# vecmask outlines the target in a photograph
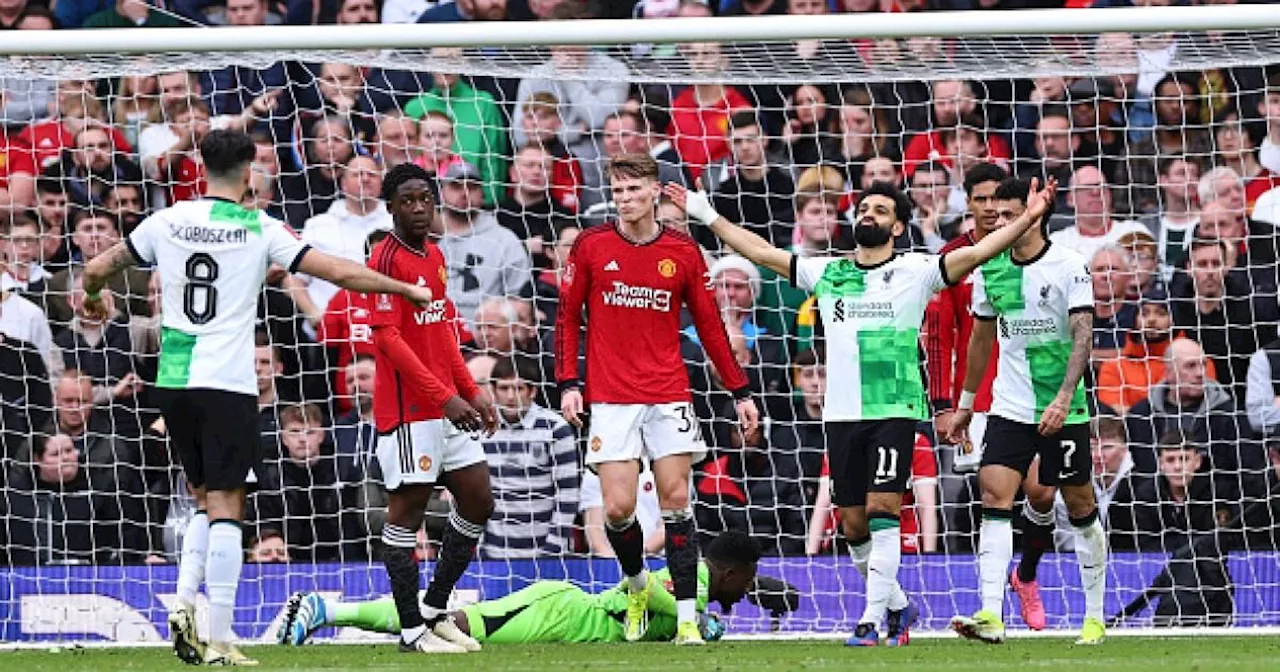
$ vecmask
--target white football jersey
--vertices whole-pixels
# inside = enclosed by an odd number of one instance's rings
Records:
[[[922,380],[919,338],[921,325],[928,302],[945,285],[940,256],[910,253],[895,256],[873,267],[860,267],[852,258],[792,256],[792,285],[815,294],[825,332],[827,379],[823,421],[855,421],[897,418],[923,420],[930,417]]]
[[[1037,425],[1044,410],[1057,394],[1065,377],[1072,346],[1068,317],[1071,312],[1093,310],[1092,279],[1082,255],[1057,243],[1050,243],[1039,257],[1027,262],[1014,261],[1007,250],[972,272],[972,306],[975,319],[996,320],[999,357],[996,377],[993,386],[993,403],[990,413],[1015,422]],[[1089,420],[1083,385],[1080,381],[1074,394],[1065,424],[1078,424]]]
[[[254,334],[258,302],[269,265],[275,263],[294,271],[308,248],[283,222],[229,201],[213,198],[178,203],[147,218],[125,239],[130,250],[141,262],[154,265],[162,288],[161,349],[156,386],[175,389],[205,388],[257,395],[254,361]]]

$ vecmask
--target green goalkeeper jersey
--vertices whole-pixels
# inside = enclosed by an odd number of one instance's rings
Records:
[[[625,581],[600,594],[590,594],[569,583],[561,581],[539,581],[526,588],[499,599],[463,607],[472,636],[482,642],[505,643],[562,642],[624,642],[623,624],[627,606],[627,589]],[[648,641],[666,641],[674,638],[677,626],[677,610],[669,572],[665,569],[654,573],[649,604],[649,624],[644,639]],[[709,572],[705,565],[699,562],[697,608],[704,613],[708,602]]]

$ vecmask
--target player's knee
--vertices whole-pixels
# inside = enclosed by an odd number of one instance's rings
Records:
[[[1091,516],[1096,509],[1096,503],[1091,486],[1075,486],[1063,489],[1063,498],[1067,508],[1069,516],[1074,519],[1081,519]]]
[[[864,539],[870,535],[869,525],[864,517],[856,519],[852,516],[842,516],[841,521],[841,529],[845,538],[851,541],[855,540]]]
[[[1001,492],[990,488],[983,488],[981,495],[982,507],[1007,510],[1012,508],[1014,495],[1010,493]]]
[[[689,502],[688,489],[687,484],[684,488],[674,489],[668,492],[664,492],[660,493],[659,501],[660,507],[663,511],[686,510],[689,508]]]
[[[615,524],[624,522],[628,520],[634,515],[635,507],[635,500],[624,500],[622,501],[606,501],[604,505],[604,513],[606,521]]]
[[[1051,511],[1054,505],[1056,492],[1054,488],[1043,486],[1029,487],[1025,489],[1027,499],[1033,509],[1039,512],[1046,512]]]

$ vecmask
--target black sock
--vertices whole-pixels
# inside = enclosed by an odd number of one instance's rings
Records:
[[[664,521],[666,541],[665,548],[667,563],[672,579],[674,596],[677,600],[686,599],[693,599],[697,597],[697,566],[699,553],[694,536],[694,523],[687,511],[664,511],[662,515]]]
[[[644,568],[643,556],[644,550],[644,541],[643,530],[633,516],[616,529],[613,523],[605,522],[606,534],[625,576],[637,576]]]
[[[414,556],[416,544],[416,534],[406,529],[389,523],[384,526],[382,536],[384,544],[383,557],[402,630],[412,629],[424,624],[417,598],[420,582],[420,567]]]
[[[444,536],[440,553],[423,601],[426,606],[443,612],[447,609],[449,596],[471,562],[484,528],[483,524],[478,525],[464,519],[454,511],[449,515],[449,524]]]
[[[1054,525],[1041,525],[1028,517],[1024,508],[1022,516],[1022,554],[1017,569],[1017,575],[1020,582],[1031,582],[1036,580],[1038,567],[1044,553],[1052,549],[1054,544],[1053,535]]]

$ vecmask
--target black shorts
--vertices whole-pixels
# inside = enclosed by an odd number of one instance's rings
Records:
[[[231,490],[244,487],[251,470],[260,472],[261,446],[257,400],[254,396],[215,389],[178,389],[156,388],[155,399],[164,419],[168,435],[190,485],[215,490]]]
[[[868,492],[904,493],[911,471],[917,422],[909,419],[884,419],[864,421],[830,422],[825,424],[828,444],[827,448],[832,489],[832,501],[837,507],[865,506]]]
[[[1068,485],[1083,485],[1090,482],[1092,471],[1091,449],[1088,423],[1065,425],[1056,434],[1046,437],[1039,434],[1038,425],[1016,422],[990,414],[983,440],[982,466],[997,465],[1016,470],[1025,477],[1034,458],[1040,456],[1038,479],[1041,484],[1049,486]]]

